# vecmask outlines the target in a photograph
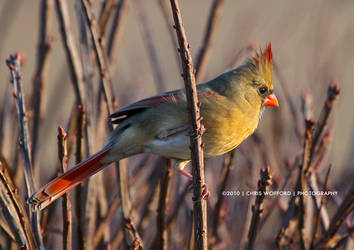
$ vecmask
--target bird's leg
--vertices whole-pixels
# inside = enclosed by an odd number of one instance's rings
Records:
[[[174,165],[174,169],[176,170],[181,174],[189,178],[190,181],[192,181],[193,177],[192,175],[184,170],[184,168],[189,162],[189,160],[185,161],[181,161],[177,160],[176,161]],[[198,199],[193,202],[197,202],[202,200],[205,199],[206,199],[209,197],[210,193],[208,189],[206,184],[205,183],[202,187],[202,191],[201,195]],[[192,182],[190,186],[188,189],[192,189]]]
[[[188,164],[189,160],[184,161],[176,160],[175,164],[174,165],[174,169],[180,173],[181,174],[187,177],[191,180],[192,180],[192,175],[184,170],[184,167]]]

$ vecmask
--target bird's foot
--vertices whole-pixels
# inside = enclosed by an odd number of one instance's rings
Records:
[[[196,199],[194,197],[193,200],[195,202],[199,202],[205,199],[205,200],[209,197],[210,193],[210,192],[207,187],[205,183],[202,187],[202,192],[200,197]]]

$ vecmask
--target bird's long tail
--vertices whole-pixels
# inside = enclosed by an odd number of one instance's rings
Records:
[[[107,166],[107,164],[102,164],[101,161],[111,150],[111,146],[106,146],[100,151],[90,157],[84,161],[78,164],[66,172],[62,175],[54,179],[39,190],[35,193],[28,199],[28,203],[32,205],[32,210],[38,210],[42,209],[50,204],[62,195],[89,177],[93,175],[101,170]]]

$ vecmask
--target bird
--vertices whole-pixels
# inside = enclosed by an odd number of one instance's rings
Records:
[[[101,150],[42,187],[28,199],[28,203],[32,205],[32,210],[40,210],[47,206],[63,194],[94,174],[100,171],[113,162],[134,155],[142,153],[150,153],[170,158],[175,160],[174,168],[187,176],[191,175],[183,170],[191,158],[190,145],[189,139],[191,132],[185,89],[180,89],[159,94],[136,102],[110,115],[111,122],[118,125],[108,137],[108,143]],[[224,154],[232,150],[253,133],[257,127],[265,106],[280,106],[274,93],[273,74],[273,59],[270,41],[265,48],[246,60],[244,64],[220,75],[214,79],[197,85],[197,92],[198,100],[201,104],[200,111],[201,121],[205,130],[201,137],[204,144],[204,157],[208,158]]]

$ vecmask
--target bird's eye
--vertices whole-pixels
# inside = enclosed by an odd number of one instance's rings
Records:
[[[260,87],[259,90],[260,94],[263,94],[267,92],[269,90],[265,87]]]

